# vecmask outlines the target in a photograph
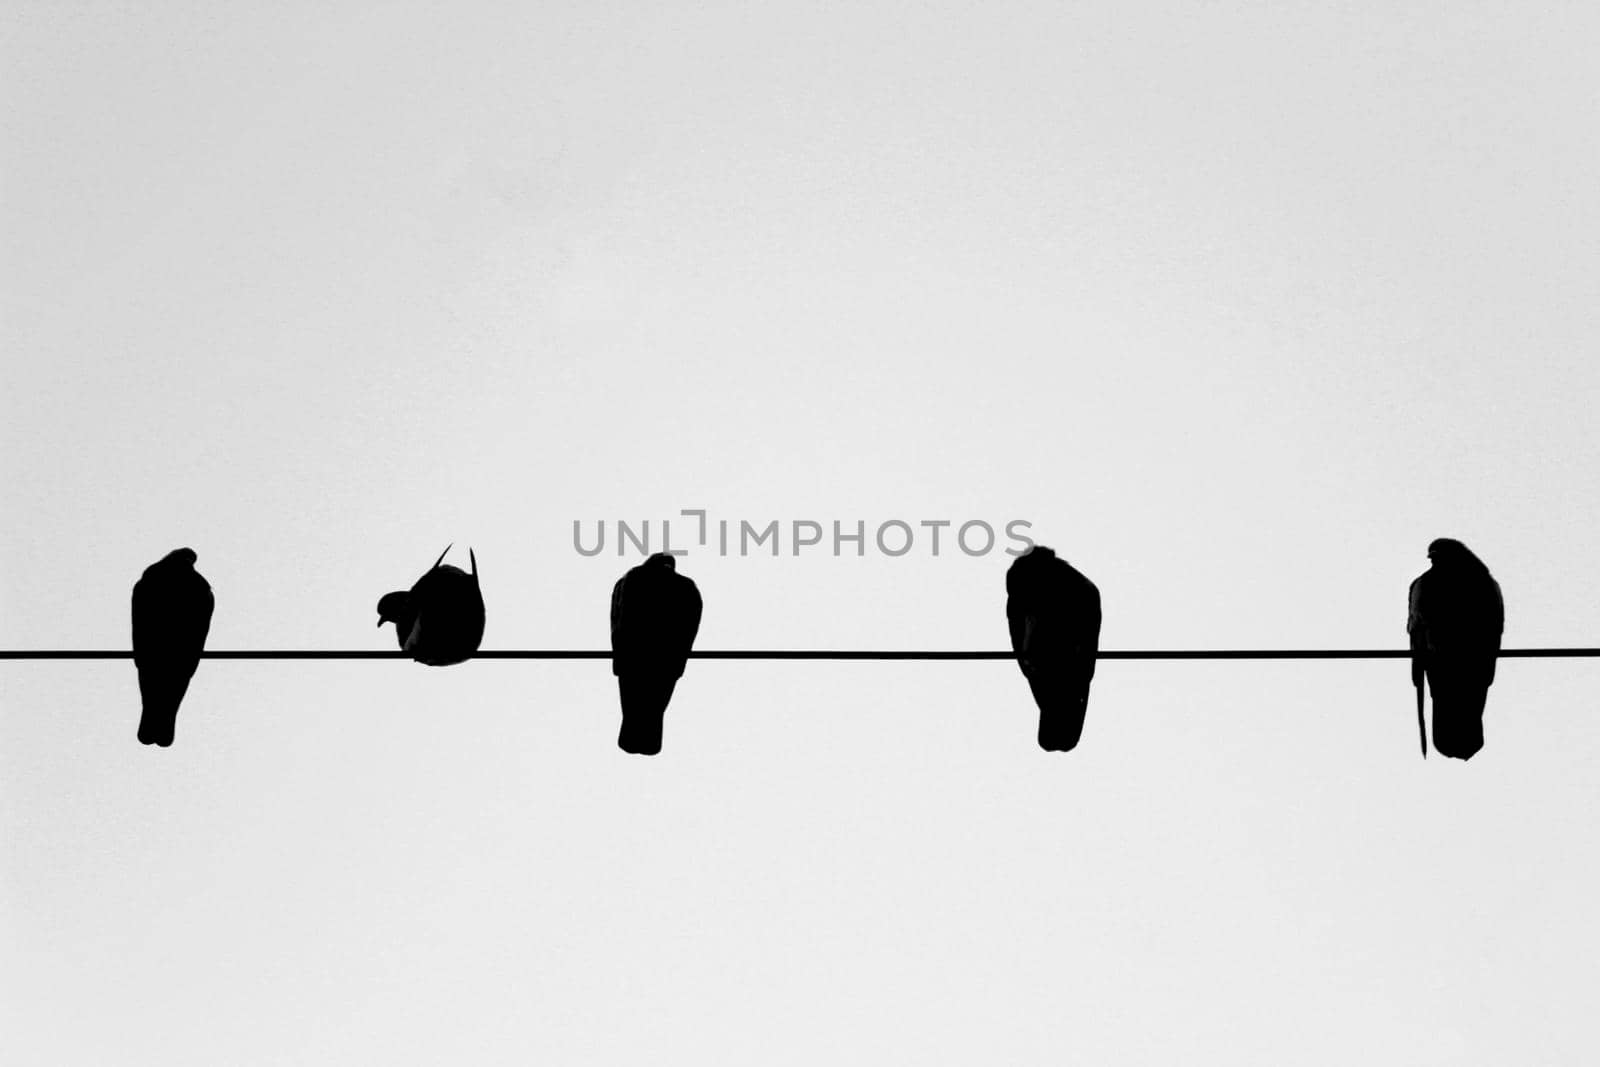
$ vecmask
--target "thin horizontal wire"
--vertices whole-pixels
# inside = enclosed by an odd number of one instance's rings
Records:
[[[1407,659],[1413,654],[1407,649],[1160,649],[1152,650],[1101,650],[1096,660],[1230,660]],[[1012,651],[958,650],[699,650],[688,653],[691,659],[770,660],[1016,660]],[[272,660],[363,660],[410,659],[409,654],[398,650],[209,650],[202,653],[204,659]],[[134,658],[132,651],[118,650],[0,650],[0,660],[114,660]],[[610,650],[533,649],[529,650],[484,650],[473,654],[473,659],[537,660],[542,659],[612,659]],[[1499,658],[1600,658],[1600,647],[1501,649]]]

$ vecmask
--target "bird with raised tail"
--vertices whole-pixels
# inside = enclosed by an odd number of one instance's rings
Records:
[[[1428,750],[1422,717],[1424,680],[1432,695],[1434,749],[1447,757],[1469,760],[1484,745],[1483,722],[1487,693],[1494,680],[1504,627],[1504,604],[1500,587],[1483,562],[1460,541],[1443,537],[1428,544],[1431,567],[1411,583],[1408,598],[1408,621],[1413,683],[1416,688],[1423,756]]]
[[[137,735],[141,744],[168,747],[173,743],[177,713],[201,658],[214,608],[214,596],[209,584],[195,569],[198,554],[186,547],[174,550],[146,569],[132,590],[132,644],[143,709]]]
[[[611,599],[610,618],[613,670],[618,680],[623,719],[617,743],[623,751],[654,756],[662,747],[664,714],[684,669],[701,621],[703,602],[694,581],[676,572],[674,556],[658,552],[616,581]]]
[[[471,574],[442,561],[452,546],[447,547],[432,568],[407,591],[390,592],[381,597],[377,605],[378,627],[389,621],[395,623],[398,646],[417,662],[434,666],[452,665],[468,660],[479,650],[485,627],[485,609],[474,553],[470,548]]]
[[[1012,647],[1039,709],[1038,745],[1048,751],[1071,751],[1079,742],[1085,721],[1090,684],[1094,674],[1102,616],[1098,587],[1049,548],[1037,544],[1016,559],[1006,572],[1007,617]]]

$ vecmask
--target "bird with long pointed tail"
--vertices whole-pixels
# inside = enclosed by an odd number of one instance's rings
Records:
[[[395,623],[398,646],[417,662],[434,666],[452,665],[468,660],[479,650],[485,627],[485,608],[474,553],[470,548],[471,574],[442,561],[452,546],[448,546],[435,563],[408,591],[390,592],[381,597],[377,605],[378,627],[389,621]]]
[[[617,743],[624,752],[654,756],[662,747],[664,714],[684,669],[701,621],[703,602],[694,581],[676,572],[674,556],[658,552],[616,581],[611,599],[610,618],[613,670],[618,682],[623,719]]]
[[[1102,616],[1098,587],[1048,547],[1035,545],[1015,560],[1006,572],[1007,617],[1012,647],[1039,709],[1038,745],[1046,751],[1070,751],[1079,743],[1085,721],[1090,684],[1094,674]]]
[[[168,747],[173,743],[177,713],[201,658],[214,608],[214,595],[208,582],[194,569],[198,554],[186,547],[174,550],[146,569],[132,590],[132,644],[142,703],[141,717],[137,735],[141,744]]]
[[[1443,537],[1428,544],[1431,567],[1411,583],[1408,598],[1408,632],[1412,657],[1412,679],[1417,691],[1423,755],[1427,752],[1426,732],[1421,721],[1424,680],[1432,694],[1434,749],[1444,756],[1468,760],[1484,746],[1483,723],[1487,692],[1494,680],[1504,626],[1504,604],[1500,587],[1483,562],[1460,541]]]

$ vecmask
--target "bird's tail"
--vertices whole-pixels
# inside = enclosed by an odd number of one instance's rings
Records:
[[[137,739],[143,744],[169,747],[174,741],[176,716],[193,674],[180,671],[173,672],[170,668],[165,671],[140,671],[142,710]]]

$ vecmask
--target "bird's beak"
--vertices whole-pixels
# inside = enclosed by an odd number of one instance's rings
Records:
[[[380,627],[384,624],[386,620],[381,616],[378,619],[376,626]]]

